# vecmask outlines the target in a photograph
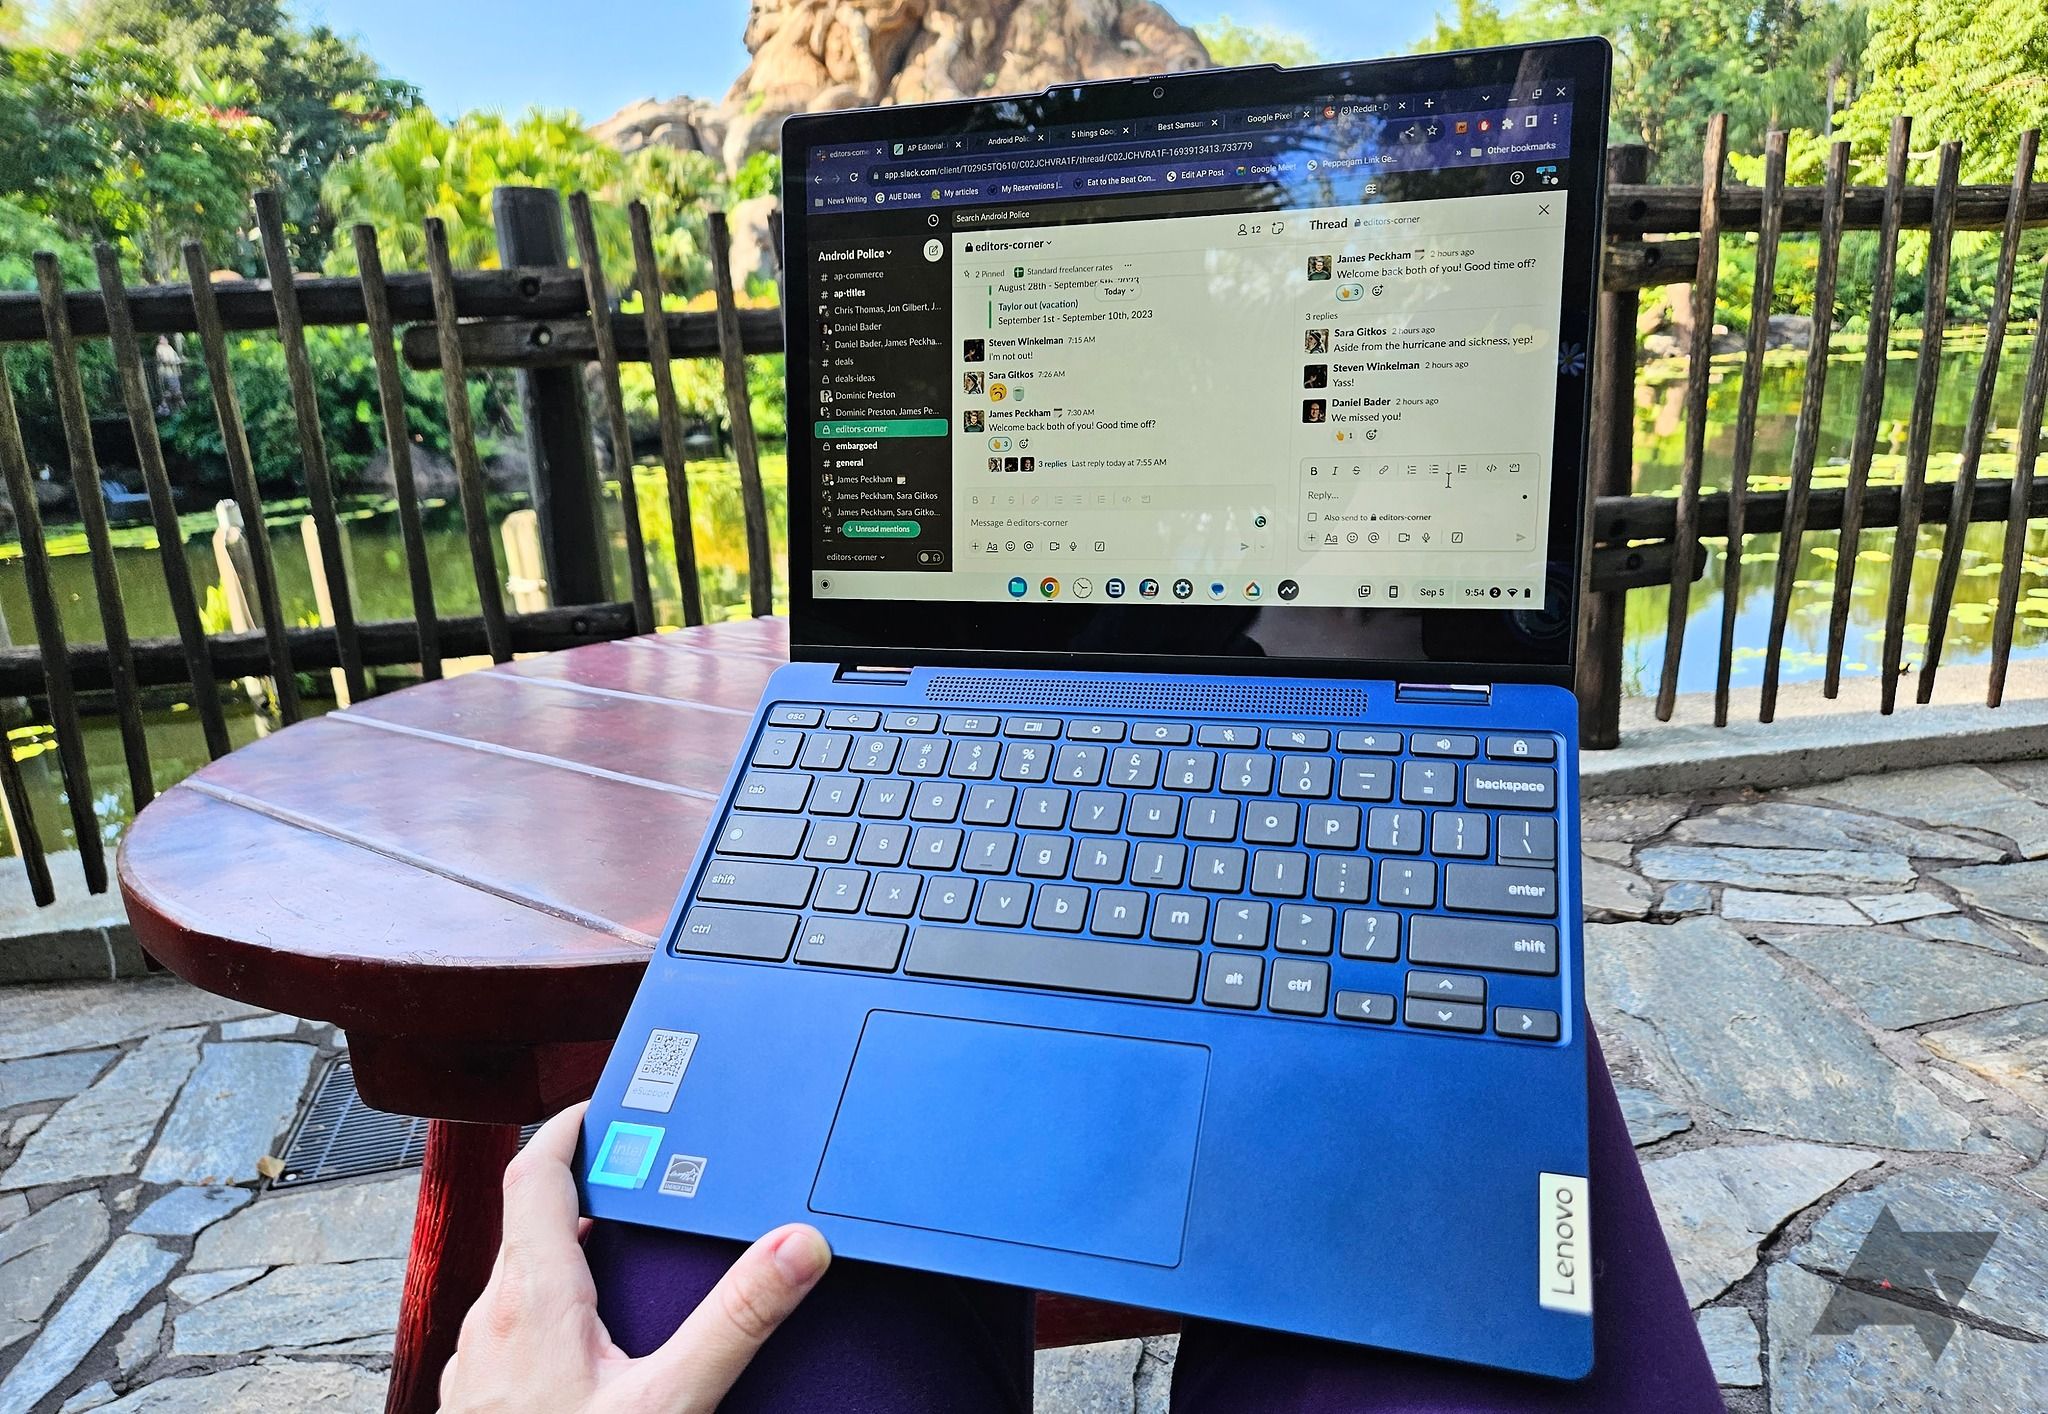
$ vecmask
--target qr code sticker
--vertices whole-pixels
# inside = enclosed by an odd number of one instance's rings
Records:
[[[662,1030],[656,1030],[651,1033],[636,1073],[640,1077],[652,1080],[678,1080],[686,1068],[697,1041],[696,1034]]]
[[[621,1102],[624,1107],[662,1113],[669,1112],[699,1040],[697,1033],[657,1029],[650,1033]]]
[[[700,1182],[706,1161],[703,1157],[679,1155],[670,1158],[658,1190],[662,1195],[686,1198],[694,1197]]]

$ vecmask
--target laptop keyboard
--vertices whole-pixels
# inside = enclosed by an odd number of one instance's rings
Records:
[[[1559,1036],[1557,866],[1559,792],[1556,737],[1314,725],[1178,722],[780,704],[770,711],[674,947],[684,953],[1072,992],[1317,1020],[1551,1041]],[[1491,997],[1500,976],[1554,979],[1537,997],[1520,981],[1512,1007]]]

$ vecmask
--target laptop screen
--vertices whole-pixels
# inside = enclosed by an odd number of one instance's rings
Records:
[[[1580,146],[1604,109],[1604,64],[1588,66],[1582,45],[1281,73],[1249,71],[1060,90],[1041,97],[793,120],[785,131],[793,565],[800,641],[808,622],[857,624],[864,606],[891,605],[898,631],[874,646],[920,645],[920,625],[977,624],[1031,647],[1207,654],[1449,661],[1428,621],[1506,624],[1507,660],[1537,661],[1565,639],[1582,454],[1582,422],[1587,249],[1600,145]]]

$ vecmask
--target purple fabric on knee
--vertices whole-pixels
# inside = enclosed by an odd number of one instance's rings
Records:
[[[1590,1041],[1592,1236],[1595,1262],[1595,1372],[1584,1382],[1550,1381],[1200,1321],[1189,1321],[1176,1367],[1172,1405],[1177,1414],[1358,1414],[1396,1410],[1419,1414],[1530,1414],[1568,1410],[1580,1414],[1704,1414],[1724,1408],[1649,1197],[1596,1040]],[[847,1414],[1022,1414],[1030,1409],[1033,1296],[1020,1290],[842,1260],[763,1350],[722,1407],[723,1414],[829,1409]],[[643,1354],[664,1342],[739,1254],[739,1244],[611,1223],[597,1223],[585,1242],[603,1317],[616,1343],[630,1354]]]
[[[846,1414],[954,1414],[966,1410],[1026,1414],[1031,1406],[1034,1293],[853,1261],[836,1261],[818,1287],[771,1338],[721,1406],[721,1414],[784,1414],[788,1411],[829,1410]],[[665,1341],[743,1250],[738,1243],[600,1221],[592,1227],[584,1245],[599,1295],[599,1313],[616,1343],[630,1355],[643,1355]]]
[[[1172,1406],[1176,1414],[1368,1414],[1376,1410],[1416,1414],[1539,1414],[1548,1410],[1581,1414],[1705,1414],[1725,1408],[1642,1176],[1597,1039],[1589,1029],[1591,1206],[1594,1283],[1595,1366],[1587,1380],[1559,1382],[1200,1321],[1187,1322],[1176,1365]]]

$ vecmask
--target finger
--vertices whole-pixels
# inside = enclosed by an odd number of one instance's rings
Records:
[[[791,1224],[771,1232],[748,1248],[665,1344],[640,1362],[662,1406],[689,1411],[714,1409],[767,1339],[817,1284],[832,1258],[823,1236],[807,1224]]]
[[[514,1262],[548,1264],[569,1261],[583,1265],[578,1239],[579,1211],[571,1167],[586,1103],[564,1110],[547,1121],[506,1168],[504,1182],[502,1257]]]

